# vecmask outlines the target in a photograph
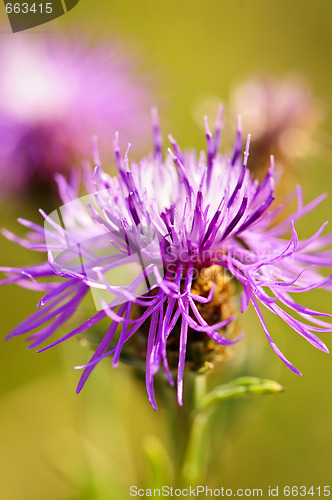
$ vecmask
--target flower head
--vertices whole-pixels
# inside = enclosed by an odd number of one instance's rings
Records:
[[[33,185],[53,181],[54,172],[68,173],[72,167],[90,154],[92,135],[97,134],[105,152],[109,149],[108,145],[118,127],[123,131],[124,144],[131,138],[142,141],[143,137],[142,131],[148,123],[147,105],[149,100],[146,90],[135,74],[136,63],[115,47],[103,46],[88,47],[77,39],[68,40],[48,35],[29,36],[19,35],[7,40],[2,36],[0,47],[1,68],[0,73],[0,91],[1,95],[0,114],[0,193],[9,195],[13,190],[26,191]]]
[[[251,160],[248,167],[256,174],[260,171],[265,171],[268,158],[271,153],[275,156],[276,161],[284,166],[291,164],[300,157],[311,152],[313,145],[313,138],[322,119],[322,107],[313,94],[312,90],[304,79],[297,77],[288,77],[278,80],[268,76],[257,76],[244,81],[238,85],[231,97],[236,114],[240,113],[242,118],[245,131],[249,131],[252,135],[253,140],[251,146]]]
[[[79,199],[76,187],[58,176],[60,192],[64,205],[59,211],[45,217],[45,228],[22,219],[18,220],[32,231],[26,239],[19,238],[6,231],[5,236],[28,248],[48,252],[48,261],[28,268],[1,268],[9,276],[2,283],[14,283],[47,292],[38,304],[39,310],[14,329],[8,337],[35,331],[29,338],[32,342],[31,347],[39,346],[73,315],[88,290],[92,291],[98,311],[75,329],[40,350],[45,350],[89,329],[108,316],[110,323],[89,363],[85,365],[78,387],[79,392],[92,371],[102,359],[112,355],[115,367],[130,341],[144,351],[147,393],[152,406],[156,408],[153,381],[154,375],[162,369],[173,386],[172,366],[176,352],[178,402],[182,405],[183,377],[186,364],[195,365],[195,342],[203,342],[205,351],[211,343],[223,348],[239,340],[229,328],[236,316],[230,298],[233,293],[231,279],[242,288],[241,313],[252,303],[272,349],[293,372],[301,374],[281,352],[273,340],[261,311],[262,306],[275,314],[318,349],[327,352],[327,348],[315,333],[332,331],[332,325],[316,316],[332,316],[300,305],[292,298],[292,294],[319,288],[331,289],[330,276],[323,278],[316,266],[332,266],[332,253],[322,249],[332,241],[332,235],[321,236],[326,222],[308,240],[299,240],[295,228],[296,222],[322,201],[323,195],[307,205],[303,205],[301,189],[297,190],[298,206],[296,211],[282,222],[275,222],[282,207],[271,208],[274,198],[273,160],[262,182],[255,181],[247,167],[250,137],[242,159],[242,137],[238,129],[233,153],[229,156],[219,153],[222,110],[220,110],[213,135],[206,122],[207,151],[197,155],[195,151],[183,152],[173,138],[169,136],[171,147],[164,157],[157,116],[153,115],[154,153],[137,163],[129,163],[128,152],[122,157],[116,138],[114,150],[119,174],[113,178],[102,170],[97,152],[93,176],[85,171],[85,182],[89,195]],[[58,276],[60,281],[49,283],[49,276]]]

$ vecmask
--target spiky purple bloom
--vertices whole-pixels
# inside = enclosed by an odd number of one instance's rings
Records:
[[[113,365],[117,366],[121,352],[128,340],[148,326],[146,353],[146,388],[151,405],[156,409],[153,382],[154,376],[162,367],[170,384],[174,383],[168,363],[167,346],[177,330],[179,337],[177,379],[178,403],[182,404],[183,382],[188,336],[205,335],[219,345],[228,345],[238,341],[221,334],[234,316],[209,324],[200,312],[200,305],[209,303],[214,296],[215,284],[206,296],[193,293],[195,281],[194,273],[215,266],[222,268],[242,286],[241,313],[252,303],[270,345],[283,362],[296,374],[301,374],[286,358],[273,341],[261,311],[261,305],[276,315],[319,350],[329,351],[315,333],[332,332],[332,326],[316,316],[332,316],[300,305],[292,298],[292,294],[319,288],[331,289],[331,275],[324,278],[316,267],[332,265],[332,252],[323,250],[332,240],[332,235],[322,236],[326,222],[308,240],[299,240],[295,228],[295,223],[319,204],[324,195],[303,206],[301,188],[297,189],[298,209],[282,222],[275,222],[283,206],[271,209],[274,198],[273,158],[266,176],[260,184],[247,169],[249,137],[242,160],[242,131],[237,132],[233,154],[229,156],[219,154],[222,115],[220,109],[214,134],[206,127],[207,151],[198,155],[195,151],[183,152],[170,135],[172,149],[163,157],[158,121],[154,115],[154,154],[130,165],[127,153],[122,157],[116,139],[114,151],[119,175],[112,178],[102,170],[97,155],[93,177],[86,176],[86,189],[93,194],[94,206],[81,204],[76,187],[57,177],[65,209],[63,225],[45,215],[47,226],[45,234],[42,226],[20,219],[19,222],[31,230],[28,239],[21,239],[7,232],[4,236],[28,248],[48,252],[48,261],[28,268],[1,268],[9,276],[1,283],[13,283],[48,292],[38,304],[39,310],[10,332],[9,338],[36,330],[29,339],[33,341],[30,347],[36,347],[46,340],[72,316],[89,289],[101,289],[112,293],[112,301],[101,300],[103,308],[78,327],[39,351],[45,350],[89,329],[109,315],[112,321],[90,361],[85,366],[77,391],[81,390],[91,372],[102,359],[113,355]],[[139,255],[147,264],[128,286],[119,287],[107,281],[108,270],[130,262],[135,252],[129,241],[141,236],[143,226],[158,236],[150,245],[137,245]],[[137,285],[143,282],[149,287],[141,296],[136,293]],[[76,264],[68,265],[68,252],[81,259]],[[51,283],[42,280],[55,275],[61,276],[61,282]],[[61,264],[57,257],[62,253],[67,256]],[[119,336],[115,337],[117,326],[121,326]],[[98,233],[98,242],[92,238]],[[84,270],[81,264],[84,257]]]
[[[0,77],[0,193],[4,195],[15,191],[26,192],[33,185],[53,181],[54,172],[66,173],[90,155],[92,135],[97,134],[105,152],[112,154],[110,144],[117,128],[123,130],[122,138],[125,144],[131,139],[143,144],[143,130],[148,127],[149,117],[146,111],[151,103],[148,96],[147,82],[137,75],[137,62],[114,44],[90,46],[78,38],[65,39],[63,35],[17,35],[2,36],[0,42],[0,58],[1,62]]]

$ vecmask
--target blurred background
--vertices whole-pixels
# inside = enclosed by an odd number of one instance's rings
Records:
[[[309,0],[272,2],[237,0],[177,2],[171,0],[163,3],[150,0],[115,2],[101,0],[97,2],[81,2],[65,16],[23,34],[33,43],[44,38],[54,40],[83,39],[86,54],[90,47],[116,45],[130,67],[127,85],[136,81],[139,89],[131,105],[144,127],[132,128],[125,122],[126,134],[140,142],[132,156],[148,152],[150,147],[149,108],[154,104],[158,106],[165,139],[170,132],[182,147],[204,148],[203,113],[214,118],[218,101],[227,105],[225,128],[234,131],[234,92],[243,81],[257,75],[268,75],[275,79],[302,78],[311,89],[320,127],[307,139],[292,143],[292,159],[285,167],[289,187],[301,182],[307,203],[322,192],[330,193],[325,202],[297,226],[300,236],[310,236],[332,213],[332,97],[331,27],[332,7],[330,0],[321,0],[315,4]],[[0,345],[0,463],[1,497],[7,500],[68,500],[129,498],[129,485],[149,485],[145,451],[153,435],[162,436],[163,412],[153,413],[144,392],[144,386],[134,380],[126,366],[113,370],[106,360],[95,370],[82,393],[76,397],[75,390],[80,373],[71,368],[87,361],[90,353],[74,339],[42,354],[27,350],[25,340],[20,337]],[[226,435],[219,430],[225,416],[219,410],[212,418],[209,443],[214,465],[207,473],[206,484],[211,487],[259,488],[289,485],[322,486],[331,483],[332,437],[331,357],[314,349],[281,322],[266,316],[275,339],[285,354],[304,374],[299,378],[284,366],[268,346],[255,314],[250,311],[241,318],[247,333],[228,363],[236,371],[244,359],[245,373],[278,380],[287,390],[282,394],[238,402],[234,424]],[[15,219],[21,217],[43,223],[37,211],[42,206],[48,211],[57,207],[57,197],[49,189],[48,180],[38,178],[38,169],[30,188],[15,186],[14,191],[5,192],[0,203],[1,226],[19,234],[24,233]],[[1,288],[1,330],[3,338],[18,322],[34,311],[41,294],[11,286]],[[1,266],[25,265],[39,262],[41,257],[2,238],[0,248]],[[325,292],[315,292],[304,301],[308,306],[331,312],[331,297]],[[113,168],[110,152],[115,125],[102,137],[100,153],[105,168]],[[1,7],[0,49],[22,34],[12,34]],[[227,370],[217,370],[211,378],[211,384],[228,378]],[[81,154],[89,154],[90,143],[84,151],[79,148],[70,154],[75,163]],[[0,73],[5,76],[10,69],[2,63]],[[2,151],[7,143],[2,134],[0,145]],[[61,69],[64,80],[71,71]],[[226,148],[232,134],[226,133]],[[11,164],[10,175],[18,175]],[[331,339],[321,337],[332,348]]]

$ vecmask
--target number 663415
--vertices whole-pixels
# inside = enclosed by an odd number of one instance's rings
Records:
[[[14,13],[18,14],[19,13],[45,13],[49,14],[52,13],[52,2],[47,2],[49,3],[34,3],[30,6],[26,3],[6,3],[6,12],[9,14]]]

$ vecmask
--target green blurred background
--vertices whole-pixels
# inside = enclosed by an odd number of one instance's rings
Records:
[[[67,15],[39,29],[46,31],[59,30],[64,33],[80,32],[93,41],[118,39],[141,58],[141,71],[146,72],[154,83],[165,137],[170,131],[182,146],[204,147],[203,133],[194,119],[194,110],[203,99],[211,95],[226,103],[233,85],[258,71],[280,76],[293,72],[301,73],[309,80],[315,93],[326,107],[325,132],[332,136],[332,29],[332,6],[330,0],[310,1],[217,0],[182,2],[155,2],[151,0],[112,2],[104,0],[90,2],[82,1]],[[74,340],[42,354],[27,350],[23,338],[0,345],[0,464],[1,498],[8,500],[67,500],[129,498],[129,485],[147,483],[143,447],[150,434],[162,434],[163,412],[153,413],[141,386],[130,377],[130,371],[125,366],[113,371],[106,361],[97,368],[80,397],[74,394],[79,373],[71,369],[73,365],[85,362],[90,354]],[[280,322],[268,317],[271,331],[285,353],[304,374],[300,379],[283,366],[268,346],[256,316],[250,311],[242,318],[248,333],[232,357],[253,353],[250,375],[277,379],[287,390],[283,394],[240,403],[238,416],[227,438],[219,435],[218,414],[211,423],[214,464],[207,477],[208,486],[235,488],[254,488],[289,485],[322,486],[331,483],[332,437],[331,357],[316,350]],[[306,160],[294,176],[294,183],[302,182],[306,202],[324,191],[332,193],[331,153],[323,151],[313,159]],[[1,290],[1,328],[3,337],[18,322],[34,310],[40,295],[11,286]],[[17,232],[17,216],[35,219],[37,207],[13,200],[1,209],[1,225]],[[36,256],[1,238],[1,265],[20,265],[38,261]],[[331,216],[331,193],[327,200],[298,227],[301,236],[309,235]],[[331,297],[326,293],[317,292],[306,298],[306,304],[331,312]],[[257,348],[264,360],[256,363]],[[324,340],[331,349],[332,344],[326,334]]]

